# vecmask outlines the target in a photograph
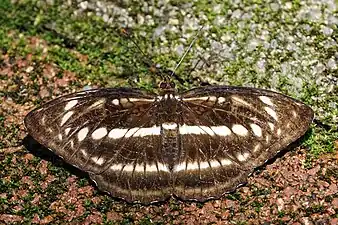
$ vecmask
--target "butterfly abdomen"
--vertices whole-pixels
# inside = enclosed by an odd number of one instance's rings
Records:
[[[180,153],[179,132],[177,123],[165,123],[161,125],[161,154],[162,152],[161,157],[166,165],[168,165],[168,170],[172,171],[175,164],[179,158],[180,154]]]

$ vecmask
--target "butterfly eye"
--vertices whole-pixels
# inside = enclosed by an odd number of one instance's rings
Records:
[[[169,90],[175,89],[175,83],[173,82],[161,82],[159,86],[159,88],[163,90],[166,90],[171,89]]]
[[[172,87],[172,83],[165,82],[161,82],[159,86],[161,88],[159,89],[165,90],[173,88]]]
[[[170,82],[170,88],[173,89],[175,88],[175,83],[174,82]]]
[[[160,89],[166,89],[167,85],[167,83],[165,82],[161,82],[159,86]]]

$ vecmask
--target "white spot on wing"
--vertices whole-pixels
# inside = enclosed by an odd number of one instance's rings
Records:
[[[163,123],[162,125],[163,129],[168,130],[172,130],[177,128],[177,124],[175,123]]]
[[[221,166],[220,162],[216,160],[212,160],[211,162],[210,160],[210,167],[215,168],[220,167]]]
[[[208,100],[209,101],[216,102],[217,101],[217,97],[215,96],[210,96]]]
[[[84,128],[83,128],[79,131],[77,137],[78,135],[78,141],[80,142],[85,139],[89,131],[90,130],[86,127]]]
[[[187,166],[187,163],[185,162],[183,163],[181,163],[176,165],[175,164],[174,171],[177,172],[181,171],[186,170]]]
[[[294,110],[292,110],[293,117],[296,118],[297,116],[297,112]]]
[[[227,100],[223,97],[219,97],[218,100],[219,105],[220,104],[226,101]]]
[[[180,134],[205,134],[205,132],[198,126],[188,126],[184,124],[185,125],[180,126],[179,129]]]
[[[179,164],[178,164],[174,167],[174,171],[177,172],[188,170],[198,170],[200,168],[198,162],[183,162]],[[209,168],[209,165],[208,166]]]
[[[261,137],[262,135],[262,131],[261,127],[256,124],[250,124],[250,126],[253,132],[257,137]]]
[[[119,104],[119,100],[117,99],[113,99],[112,103],[114,103],[112,104],[118,106]]]
[[[141,137],[155,135],[160,135],[160,127],[158,126],[152,126],[154,127],[144,128],[139,128],[137,127],[129,129],[127,128],[117,128],[113,129],[109,132],[108,137],[113,139],[117,139],[125,137],[127,138],[130,137]]]
[[[206,126],[190,126],[183,124],[185,125],[180,126],[179,129],[180,134],[206,134],[206,132],[202,127],[204,128]],[[212,134],[210,135],[213,135],[213,133],[211,130]]]
[[[253,152],[257,152],[261,147],[261,144],[256,144],[253,150]]]
[[[156,165],[154,164],[146,164],[145,167],[146,172],[157,172],[158,171]]]
[[[96,140],[101,139],[107,135],[107,129],[104,127],[102,127],[97,129],[92,133],[91,137],[92,135],[92,138]]]
[[[99,106],[103,106],[101,105],[105,104],[106,100],[103,98],[101,99],[100,99],[95,102],[90,106],[89,106],[87,110],[91,110],[98,107]]]
[[[67,111],[74,107],[76,104],[77,106],[78,100],[72,100],[68,102],[65,107],[64,110]]]
[[[220,162],[222,166],[231,165],[232,163],[232,161],[228,159],[224,159],[220,161]]]
[[[272,101],[269,97],[265,96],[259,96],[259,99],[264,103],[267,105],[271,106],[275,106],[274,105]]]
[[[212,161],[211,160],[210,165],[208,161],[203,161],[205,162],[200,162],[200,169],[206,169],[210,168],[211,164],[216,165],[217,165],[218,168],[220,165],[217,161]],[[219,164],[214,164],[217,163]]]
[[[126,133],[128,130],[129,129],[124,129],[116,128],[114,129],[113,129],[109,132],[108,137],[114,139],[118,139],[124,137]]]
[[[239,104],[244,105],[249,107],[253,107],[252,106],[251,104],[247,102],[243,99],[237,96],[231,96],[231,98],[234,104]]]
[[[240,152],[237,156],[237,159],[242,162],[243,161],[245,161],[249,158],[250,154],[246,152],[246,153],[241,154]]]
[[[206,101],[210,98],[208,96],[204,96],[202,97],[198,97],[184,98],[181,100],[186,101]]]
[[[126,98],[121,98],[120,101],[121,104],[125,104],[128,103],[128,99]]]
[[[270,122],[268,124],[271,130],[273,131],[274,129],[274,124]]]
[[[215,134],[213,130],[210,128],[212,127],[204,126],[199,127],[203,130],[203,132],[208,134],[212,136],[213,135]]]
[[[95,161],[93,162],[99,165],[101,165],[106,161],[101,157],[95,157],[95,156],[90,159],[93,161]]]
[[[269,107],[264,107],[264,109],[274,120],[278,121],[278,119],[277,115],[275,111]]]
[[[88,157],[86,156],[88,155],[85,149],[82,149],[80,150],[84,157]]]
[[[160,171],[166,172],[170,172],[170,171],[167,166],[161,163],[157,163],[158,169]]]
[[[44,125],[45,125],[45,117],[47,116],[43,115],[41,120],[41,124]]]
[[[110,166],[110,169],[114,171],[120,171],[123,167],[123,165],[121,164],[114,164]]]
[[[186,166],[188,167],[186,167],[188,171],[189,170],[195,170],[199,169],[199,165],[198,162],[194,162],[190,163],[186,163],[188,164]]]
[[[129,98],[129,101],[132,102],[153,102],[156,100],[154,99],[139,98]]]
[[[135,167],[134,171],[137,172],[144,172],[145,168],[143,164],[136,164]]]
[[[58,138],[61,142],[62,138],[62,134],[60,132],[58,135]]]
[[[134,170],[134,164],[126,164],[123,169],[124,172],[133,172]]]
[[[61,121],[60,126],[63,126],[69,119],[73,114],[75,112],[72,111],[67,112],[62,118]]]
[[[235,134],[242,136],[246,136],[248,134],[248,130],[242,125],[238,124],[234,124],[236,125],[233,125],[232,130]]]
[[[193,126],[185,125],[180,126],[179,129],[180,134],[207,134],[212,136],[216,134],[216,135],[223,136],[227,136],[231,134],[231,133],[230,129],[226,126]]]
[[[231,135],[232,132],[231,131],[227,126],[212,126],[211,128],[215,133],[216,134],[220,136],[226,136]]]
[[[280,136],[281,134],[281,129],[279,127],[277,130],[277,135]]]
[[[128,131],[125,136],[126,137],[140,137],[152,135],[160,135],[160,127],[158,126],[152,126],[154,127],[146,128],[133,128]]]
[[[66,128],[65,130],[65,134],[68,135],[71,129],[72,128]]]

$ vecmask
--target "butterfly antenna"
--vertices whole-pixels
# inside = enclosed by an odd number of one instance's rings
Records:
[[[122,28],[121,31],[125,36],[129,37],[129,38],[136,47],[141,54],[148,60],[148,55],[145,54],[143,50],[142,52],[142,50],[137,43],[133,38],[130,38],[130,34],[129,33],[126,29]],[[151,61],[150,59],[149,61]]]
[[[200,34],[202,30],[205,27],[203,26],[202,25],[198,32],[195,36],[194,38],[187,49],[182,56],[174,69],[171,73],[171,77],[172,76],[176,73],[175,72],[181,64],[184,59],[189,52],[192,47],[197,39],[197,38]]]
[[[148,67],[152,67],[154,64],[154,62],[150,59],[149,55],[148,55],[144,52],[133,38],[131,38],[129,33],[126,29],[122,28],[121,31],[124,35],[128,37],[136,47],[138,50],[143,56],[145,60],[143,61]],[[160,76],[163,78],[165,77],[163,73],[159,70],[158,71]]]

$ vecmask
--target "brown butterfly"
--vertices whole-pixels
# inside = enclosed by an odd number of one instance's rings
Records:
[[[63,158],[67,162],[88,173],[100,189],[129,202],[150,203],[165,200],[172,196],[185,200],[194,200],[203,201],[219,197],[224,193],[232,191],[245,182],[254,169],[273,157],[280,151],[299,138],[306,132],[313,118],[313,112],[311,108],[299,101],[278,93],[262,89],[227,86],[209,86],[194,89],[180,93],[169,83],[162,83],[159,95],[144,92],[139,89],[122,88],[95,89],[66,95],[51,101],[29,113],[25,119],[25,125],[30,135],[39,142]]]

